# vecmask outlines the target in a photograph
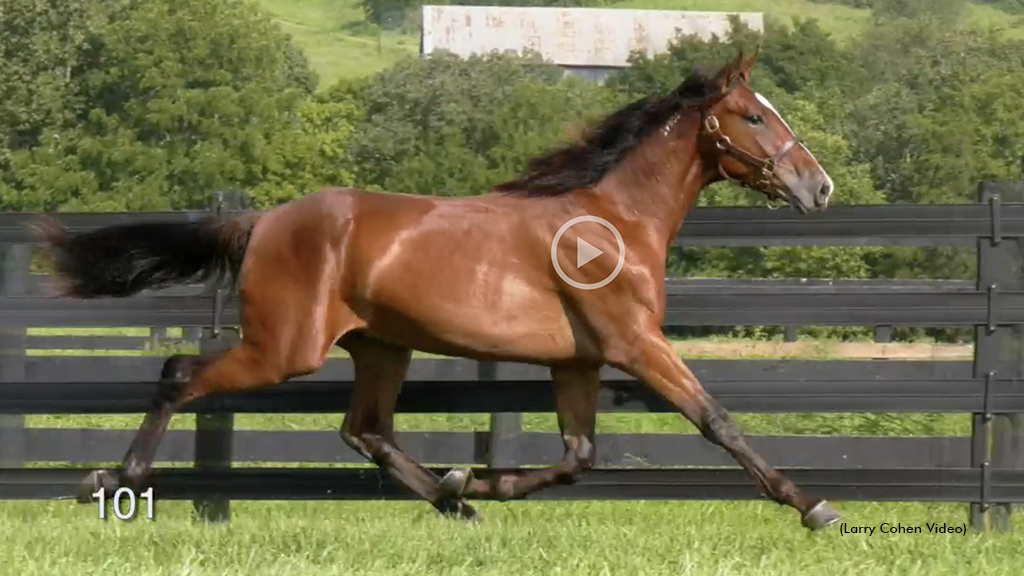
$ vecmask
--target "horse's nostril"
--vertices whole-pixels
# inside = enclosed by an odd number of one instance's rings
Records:
[[[820,206],[826,203],[832,191],[832,183],[826,180],[821,186],[815,196],[815,201],[816,205]]]

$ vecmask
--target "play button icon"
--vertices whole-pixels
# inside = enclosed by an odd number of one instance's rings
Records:
[[[556,232],[551,244],[551,260],[556,272],[563,281],[574,287],[585,290],[592,290],[605,286],[613,280],[622,269],[625,259],[625,246],[621,235],[611,223],[604,219],[594,216],[579,216],[568,221]],[[584,222],[599,224],[611,233],[617,245],[618,255],[616,266],[606,277],[599,281],[590,283],[579,282],[569,277],[562,268],[559,262],[559,242],[566,231],[571,227]],[[576,267],[577,271],[607,252],[593,244],[602,244],[608,248],[610,238],[605,238],[603,243],[601,238],[593,237],[588,241],[578,235],[576,239]]]
[[[577,238],[577,268],[581,267],[604,253],[604,252],[587,242],[581,238]]]

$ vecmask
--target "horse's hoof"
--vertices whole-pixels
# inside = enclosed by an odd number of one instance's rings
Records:
[[[466,501],[462,500],[459,509],[459,516],[464,520],[474,524],[481,524],[483,521],[483,517]]]
[[[86,504],[94,502],[97,498],[96,493],[102,490],[107,498],[111,498],[119,486],[118,480],[113,474],[106,470],[95,470],[87,475],[82,481],[79,486],[79,492],[77,500],[80,503]]]
[[[841,514],[830,504],[825,500],[821,500],[804,515],[802,519],[803,526],[811,530],[819,530],[827,527],[837,522],[841,519]]]
[[[480,523],[483,519],[471,505],[466,501],[462,499],[443,499],[436,504],[437,509],[447,518],[464,520],[473,523]]]
[[[442,496],[448,498],[460,498],[465,491],[469,483],[473,478],[472,470],[468,468],[452,468],[441,480],[439,484],[439,491]]]

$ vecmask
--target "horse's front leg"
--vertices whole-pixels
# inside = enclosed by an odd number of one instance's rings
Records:
[[[628,373],[655,390],[679,409],[684,416],[696,425],[706,439],[724,448],[751,476],[766,496],[779,503],[793,507],[800,512],[803,525],[810,529],[821,529],[838,521],[842,517],[827,501],[809,496],[770,465],[748,445],[737,425],[728,413],[704,388],[692,372],[677,356],[670,343],[660,331],[652,330],[625,341],[617,350],[616,357],[609,359],[612,365]]]
[[[600,385],[599,370],[593,369],[552,368],[552,374],[558,420],[565,448],[564,457],[558,464],[550,467],[525,471],[500,473],[494,477],[475,478],[469,468],[455,468],[445,475],[441,482],[441,489],[451,497],[485,498],[489,497],[504,500],[521,498],[546,487],[557,484],[572,484],[578,479],[579,475],[592,467],[596,458],[595,443],[596,402]]]

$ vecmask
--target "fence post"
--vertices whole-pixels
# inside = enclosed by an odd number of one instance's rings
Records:
[[[210,414],[196,414],[194,449],[195,468],[204,471],[219,471],[230,469],[232,464],[232,441],[235,416],[231,413],[212,413]],[[220,497],[193,501],[193,507],[198,518],[210,522],[226,522],[230,520],[230,500]],[[200,355],[214,354],[230,348],[235,339],[231,332],[214,328],[204,328],[200,346]],[[222,291],[217,291],[217,296],[220,300]]]
[[[991,451],[991,467],[999,469],[1024,469],[1024,413],[996,413],[993,418],[991,426],[992,440]],[[1000,270],[1005,286],[1003,290],[1024,290],[1024,239],[1019,238],[1014,241],[1003,240],[1004,249]],[[1024,326],[1015,325],[1004,330],[1004,339],[1001,343],[1003,354],[1011,364],[1004,370],[1004,376],[1016,379],[1024,378]],[[1002,531],[1009,531],[1013,503],[997,503],[991,507],[990,515],[993,526]],[[1024,181],[1005,181],[1000,192],[1002,202],[1024,203]]]
[[[522,415],[518,413],[490,413],[490,429],[487,456],[487,464],[489,468],[514,468],[521,465],[519,451],[519,437],[522,432]],[[493,362],[478,362],[478,382],[497,381],[497,364]]]
[[[1000,292],[1021,290],[1024,283],[1022,268],[1024,257],[1019,241],[1011,241],[1001,237],[1001,206],[1003,202],[1024,202],[1024,192],[1020,182],[1004,181],[984,181],[979,184],[979,201],[990,206],[991,226],[991,237],[979,238],[977,247],[978,277],[977,290],[989,292],[989,325],[975,327],[975,347],[974,376],[987,382],[992,379],[1020,378],[1024,367],[1021,344],[1012,340],[1021,333],[1020,329],[995,326],[999,319],[998,296]],[[990,468],[1012,468],[1024,465],[1024,418],[1018,414],[997,414],[989,409],[988,388],[986,384],[985,411],[972,415],[972,466],[979,469],[982,483],[982,502],[972,503],[970,513],[972,527],[979,531],[985,528],[987,514],[993,528],[1004,531],[1009,529],[1010,503],[991,503],[987,497]]]
[[[30,245],[10,245],[0,245],[0,296],[27,296],[32,252]],[[26,326],[0,325],[0,381],[7,382],[25,381],[26,376],[27,348],[25,337],[27,332]],[[0,414],[0,468],[19,468],[25,461],[25,429],[24,416],[20,414]]]
[[[232,464],[232,441],[234,425],[234,413],[212,413],[210,414],[196,414],[194,449],[195,468],[206,471],[216,471],[230,469]],[[213,295],[213,318],[212,327],[202,329],[199,344],[201,355],[211,355],[228,349],[238,343],[237,335],[231,330],[224,330],[221,326],[222,315],[227,293],[225,288],[217,288]],[[220,497],[192,501],[197,518],[210,522],[226,522],[230,520],[230,500]],[[245,209],[245,196],[239,194],[216,193],[212,208],[216,212]]]

